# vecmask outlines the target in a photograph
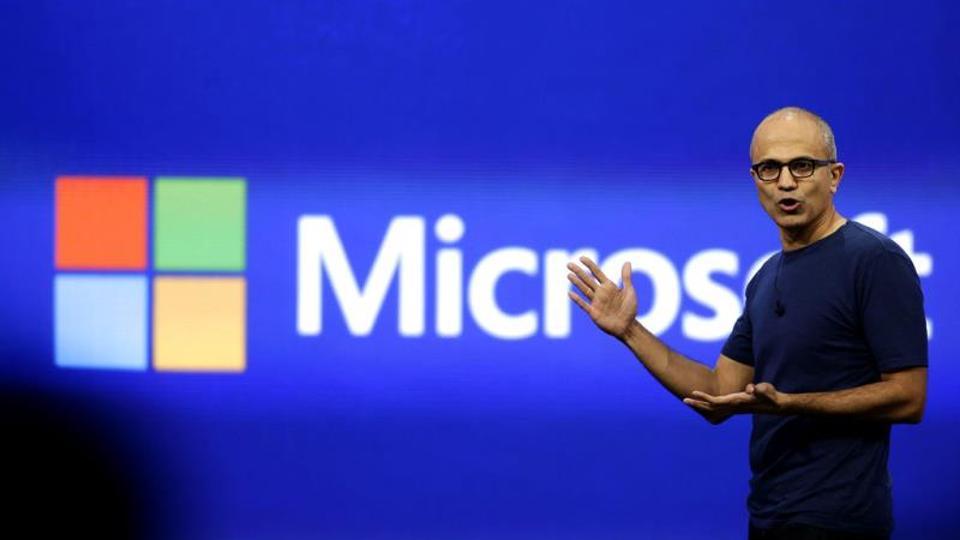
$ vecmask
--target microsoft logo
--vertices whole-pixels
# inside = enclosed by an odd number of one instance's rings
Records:
[[[144,177],[88,177],[66,176],[56,178],[54,308],[55,362],[58,367],[129,370],[146,370],[192,372],[242,372],[246,366],[246,230],[246,180],[241,178],[156,177],[152,184]]]

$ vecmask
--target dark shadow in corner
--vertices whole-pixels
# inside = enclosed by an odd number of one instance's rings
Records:
[[[140,422],[132,424],[122,414],[79,398],[0,381],[0,497],[4,502],[0,511],[0,537],[60,537],[67,532],[71,537],[108,538],[167,538],[165,527],[171,523],[170,502],[163,497],[172,490],[162,489],[154,475],[153,456],[143,441]]]

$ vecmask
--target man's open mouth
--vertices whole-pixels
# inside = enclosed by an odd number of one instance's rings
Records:
[[[783,210],[787,212],[792,212],[797,210],[800,206],[800,201],[790,198],[785,198],[778,201],[778,206]]]

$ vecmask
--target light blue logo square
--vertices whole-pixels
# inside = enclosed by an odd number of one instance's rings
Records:
[[[55,364],[63,367],[132,370],[147,370],[147,284],[145,276],[72,274],[62,274],[55,277]]]

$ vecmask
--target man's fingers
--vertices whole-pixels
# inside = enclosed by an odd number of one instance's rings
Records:
[[[575,274],[572,273],[567,276],[569,281],[575,286],[588,298],[592,300],[594,292]]]
[[[702,401],[712,402],[715,398],[711,395],[701,391],[695,390],[690,394],[694,397]]]
[[[595,276],[600,284],[604,283],[609,280],[604,274],[600,268],[588,257],[583,256],[579,258],[581,262],[590,269],[591,273]]]
[[[693,391],[691,395],[700,400],[708,402],[715,405],[737,405],[750,402],[754,399],[752,396],[742,392],[733,393],[719,396],[715,396],[699,391]]]
[[[567,264],[568,269],[572,271],[583,283],[592,290],[595,290],[599,285],[593,277],[591,276],[577,264],[571,262]]]
[[[684,398],[682,402],[693,408],[702,410],[707,411],[714,411],[713,407],[710,403],[690,398]]]
[[[573,291],[568,291],[568,296],[582,309],[589,314],[589,307],[587,303],[579,296]]]
[[[729,396],[715,396],[701,391],[695,390],[690,395],[699,400],[715,404],[723,403],[725,398]]]

